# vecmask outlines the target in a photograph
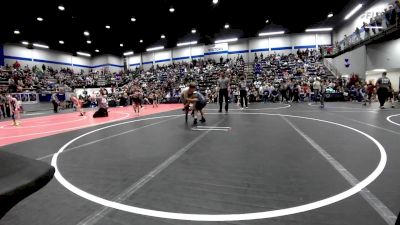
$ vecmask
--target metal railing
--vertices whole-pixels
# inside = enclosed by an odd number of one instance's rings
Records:
[[[398,14],[396,14],[396,21],[392,22],[386,20],[383,20],[381,25],[373,24],[369,24],[368,26],[364,26],[360,29],[357,30],[340,41],[335,43],[332,47],[322,47],[322,53],[324,57],[334,57],[344,53],[355,48],[366,44],[400,30],[400,19]]]
[[[341,73],[332,62],[331,63],[328,59],[324,58],[323,61],[323,65],[336,77],[341,77],[342,75]]]

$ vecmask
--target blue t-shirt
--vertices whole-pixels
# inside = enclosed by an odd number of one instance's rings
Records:
[[[207,102],[206,101],[205,97],[199,92],[195,92],[194,94],[195,96],[194,97],[198,99],[198,102],[203,103]]]

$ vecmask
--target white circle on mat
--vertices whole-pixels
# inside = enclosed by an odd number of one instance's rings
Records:
[[[386,117],[387,121],[395,125],[400,126],[400,123],[397,123],[391,120],[393,119],[391,118],[395,117],[400,116],[400,114],[395,114],[397,115],[392,115],[387,117],[387,119]]]
[[[321,122],[341,127],[354,131],[364,136],[373,142],[377,147],[380,153],[380,160],[378,165],[374,171],[363,180],[349,189],[333,196],[317,201],[293,207],[275,210],[261,212],[237,214],[191,214],[170,212],[148,209],[127,205],[117,202],[108,200],[84,191],[75,186],[64,178],[58,168],[57,162],[60,154],[70,145],[81,138],[96,132],[121,125],[143,121],[180,116],[181,115],[173,115],[147,118],[119,123],[99,128],[81,135],[71,140],[59,149],[57,153],[54,154],[51,163],[51,165],[55,167],[55,177],[64,187],[81,197],[101,205],[123,211],[141,215],[167,219],[193,221],[212,221],[216,222],[227,221],[238,221],[264,219],[285,216],[304,212],[330,205],[350,197],[356,194],[373,182],[383,171],[387,162],[387,155],[383,146],[373,137],[355,128],[334,122],[308,117],[290,115],[263,113],[234,113],[231,115],[239,114],[280,116],[285,117],[296,118]]]

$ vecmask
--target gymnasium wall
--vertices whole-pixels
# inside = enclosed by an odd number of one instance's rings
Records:
[[[365,76],[367,69],[367,64],[366,59],[367,51],[366,46],[362,46],[349,52],[347,52],[337,57],[332,59],[331,61],[334,65],[339,71],[342,75],[349,75],[354,73],[357,74],[362,77],[366,77]],[[348,63],[346,63],[346,60],[348,60]],[[350,64],[347,67],[346,64]]]
[[[392,70],[395,69],[400,69],[400,38],[395,40],[389,41],[382,43],[370,45],[367,46],[367,59],[366,57],[367,65],[367,70],[382,69]]]
[[[189,61],[190,59],[209,58],[219,60],[221,56],[225,59],[228,57],[234,59],[239,56],[243,57],[245,61],[252,62],[254,59],[254,53],[266,55],[270,53],[285,54],[298,51],[296,49],[314,49],[320,45],[331,45],[331,33],[325,33],[317,34],[306,33],[302,34],[293,34],[265,37],[261,37],[245,39],[239,39],[237,42],[227,43],[219,45],[206,45],[200,44],[193,46],[176,47],[174,48],[151,52],[147,52],[127,57],[127,63],[130,69],[134,69],[142,64],[145,69],[150,68],[153,64],[160,65],[170,64],[174,62]],[[71,67],[76,71],[93,69],[96,70],[102,70],[106,69],[112,72],[118,72],[123,70],[123,58],[111,55],[104,55],[91,58],[89,57],[77,57],[70,54],[56,51],[49,49],[44,50],[40,49],[29,49],[21,45],[6,44],[4,47],[4,59],[5,63],[11,65],[17,60],[23,65],[48,65],[58,69],[64,67]]]
[[[283,54],[294,53],[299,49],[303,50],[308,49],[316,49],[317,46],[324,45],[331,45],[331,33],[321,33],[317,34],[313,33],[306,33],[304,34],[292,34],[268,37],[263,37],[244,39],[240,39],[236,42],[217,45],[208,45],[206,46],[201,44],[193,46],[176,47],[171,49],[136,54],[132,56],[126,57],[130,68],[138,67],[142,62],[145,69],[150,68],[153,64],[160,65],[170,64],[173,62],[177,62],[190,61],[190,58],[194,59],[203,58],[219,60],[221,56],[225,59],[228,58],[234,59],[241,55],[244,60],[250,62],[254,61],[254,53],[267,55],[267,54],[272,53]]]
[[[48,49],[44,50],[40,49],[29,49],[24,46],[14,45],[10,45],[6,44],[4,47],[4,63],[11,65],[17,61],[23,66],[27,65],[31,67],[35,65],[40,66],[44,64],[47,66],[51,66],[55,69],[65,68],[68,67],[72,69],[77,72],[83,70],[87,72],[91,67],[92,63],[90,58],[75,56],[73,56],[70,54]]]
[[[95,71],[109,71],[113,73],[116,72],[121,72],[119,71],[123,70],[123,59],[115,56],[109,55],[101,55],[103,56],[98,56],[93,58],[91,61],[92,69]]]
[[[367,71],[372,71],[378,69],[385,69],[388,71],[400,70],[400,38],[395,40],[389,41],[382,43],[374,44],[366,46],[362,46],[354,50],[345,53],[331,60],[331,61],[341,74],[350,74],[354,73],[358,74],[363,77],[367,76],[366,75]],[[345,59],[348,59],[350,66],[346,67]]]

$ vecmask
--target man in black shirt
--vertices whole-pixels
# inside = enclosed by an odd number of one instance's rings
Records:
[[[376,84],[378,98],[380,103],[380,108],[383,109],[384,109],[384,105],[386,101],[389,96],[389,92],[393,89],[392,88],[391,82],[389,78],[387,78],[387,73],[385,72],[383,72],[381,78],[379,78]],[[394,108],[394,105],[392,105],[392,108]]]

